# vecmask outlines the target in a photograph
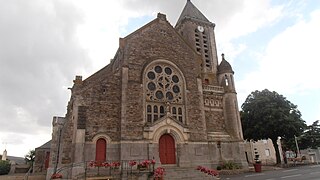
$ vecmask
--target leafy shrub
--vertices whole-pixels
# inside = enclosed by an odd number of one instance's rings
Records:
[[[220,170],[223,168],[221,166],[216,166],[218,167],[215,169]]]
[[[231,161],[227,162],[226,161],[222,167],[222,169],[232,170],[235,169],[240,169],[241,167],[237,164]]]
[[[11,167],[11,163],[10,165],[9,161],[0,160],[0,175],[4,175],[9,173]]]

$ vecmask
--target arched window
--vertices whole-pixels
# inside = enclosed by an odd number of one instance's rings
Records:
[[[181,122],[183,122],[182,114],[183,116],[182,108],[179,107],[178,110],[178,120]]]
[[[106,140],[103,138],[99,138],[96,143],[96,159],[95,159],[96,161],[101,163],[106,161]]]
[[[172,110],[172,114],[176,114],[176,107],[173,107]]]
[[[151,105],[147,105],[147,122],[151,122],[152,120],[152,116],[153,112],[152,114],[152,109]]]
[[[172,107],[172,114],[175,119],[177,119],[177,112],[176,107]]]
[[[146,122],[152,123],[165,116],[168,111],[172,111],[172,107],[179,108],[184,108],[184,81],[180,72],[175,66],[165,62],[161,61],[158,64],[156,60],[150,65],[146,67],[145,74],[144,85],[146,101]],[[177,109],[175,109],[175,114],[177,114]],[[185,116],[182,114],[181,119]],[[178,116],[174,117],[179,120]]]
[[[160,106],[160,118],[164,116],[165,110],[164,112],[164,107],[162,106]]]
[[[227,75],[225,75],[225,86],[229,86],[229,83]]]

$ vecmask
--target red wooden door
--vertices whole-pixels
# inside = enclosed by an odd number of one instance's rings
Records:
[[[46,152],[45,163],[45,168],[46,170],[49,166],[49,164],[50,152]]]
[[[174,140],[172,136],[168,134],[165,134],[161,136],[159,140],[159,150],[160,160],[162,164],[174,164],[176,163],[175,150],[175,144]]]
[[[99,162],[105,162],[106,160],[106,140],[102,138],[101,138],[97,140],[96,145],[96,161]]]

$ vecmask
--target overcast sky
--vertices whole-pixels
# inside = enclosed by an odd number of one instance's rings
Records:
[[[0,155],[6,147],[9,156],[24,156],[30,150],[42,145],[51,139],[51,124],[53,116],[64,116],[70,95],[68,88],[72,86],[72,81],[76,75],[81,75],[85,78],[107,65],[116,52],[118,45],[119,37],[124,37],[155,18],[158,12],[166,14],[170,23],[174,26],[187,0],[111,0],[0,0]],[[231,64],[235,72],[236,84],[240,107],[251,91],[267,89],[280,93],[293,103],[297,105],[302,114],[303,119],[309,124],[320,118],[320,84],[318,76],[320,56],[319,52],[320,44],[320,1],[316,0],[206,0],[191,0],[208,19],[216,24],[216,37],[218,54],[225,53],[225,57]]]

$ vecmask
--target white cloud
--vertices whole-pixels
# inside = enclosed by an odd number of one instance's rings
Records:
[[[238,44],[232,41],[236,39],[257,31],[260,29],[270,26],[280,20],[283,16],[283,5],[272,6],[270,0],[264,0],[260,1],[242,1],[243,5],[236,10],[228,17],[222,17],[217,23],[216,33],[216,37],[218,45],[218,54],[226,53],[231,64],[233,64],[234,59],[242,52],[247,49],[247,45],[244,43]]]
[[[318,113],[315,120],[320,120],[320,104],[318,107],[318,112],[317,110]]]
[[[181,12],[186,1],[182,0],[178,0],[173,2],[168,0],[155,2],[138,0],[105,1],[101,0],[90,1],[82,0],[72,0],[76,6],[82,10],[85,17],[84,22],[78,29],[78,36],[83,47],[88,49],[90,58],[94,60],[92,61],[93,68],[88,72],[82,72],[85,77],[106,65],[114,55],[118,47],[118,39],[123,28],[127,25],[130,18],[135,18],[147,15],[156,17],[156,13],[161,12],[166,14],[169,21],[174,25]],[[208,19],[217,24],[216,32],[217,34],[218,50],[219,54],[224,53],[228,53],[228,58],[231,62],[240,53],[246,49],[246,44],[235,44],[230,42],[231,40],[255,31],[276,21],[281,15],[282,6],[271,7],[271,0],[251,1],[240,0],[236,2],[232,0],[214,1],[215,2],[194,0],[193,2],[198,8]]]
[[[114,56],[116,52],[119,45],[119,39],[121,36],[121,32],[128,23],[130,18],[135,18],[140,17],[152,12],[147,11],[145,12],[141,12],[141,9],[128,9],[124,8],[125,3],[129,3],[132,1],[113,1],[97,0],[93,1],[81,0],[72,0],[74,5],[81,9],[83,13],[84,17],[84,23],[78,27],[77,33],[81,46],[88,50],[89,56],[92,60],[92,68],[81,72],[85,78],[107,65]]]
[[[10,149],[9,155],[16,155],[11,153],[20,151],[19,155],[26,153],[29,150],[22,147],[34,148],[46,142],[50,136],[51,132],[51,123],[53,115],[64,115],[66,110],[67,99],[70,94],[65,87],[70,86],[74,76],[79,69],[84,69],[89,65],[86,51],[79,46],[78,41],[74,34],[77,27],[82,21],[81,13],[68,2],[56,0],[49,0],[45,1],[37,0],[29,1],[12,0],[8,1],[1,1],[0,12],[0,109],[0,125],[1,129],[0,136],[0,141],[8,142],[7,149]],[[43,137],[47,137],[44,142]]]
[[[222,44],[219,46],[218,55],[218,59],[220,59],[219,63],[222,60],[220,56],[219,55],[223,53],[226,54],[226,59],[229,63],[233,64],[234,61],[238,55],[247,49],[247,48],[246,44],[235,44],[230,42],[226,42]]]
[[[4,133],[0,132],[0,153],[1,155],[5,148],[7,151],[7,155],[10,156],[14,156],[23,157],[30,151],[28,150],[33,150],[38,147],[42,145],[51,139],[51,137],[49,134],[45,133],[40,136],[39,135],[35,135],[18,133]]]
[[[302,18],[293,25],[277,35],[269,42],[256,71],[248,73],[245,78],[238,83],[238,88],[242,95],[241,99],[244,101],[244,94],[248,95],[252,90],[261,90],[265,88],[276,91],[282,94],[296,94],[303,93],[310,90],[320,89],[320,84],[318,78],[319,65],[320,65],[319,59],[320,35],[319,37],[320,27],[320,11],[318,10],[311,13],[308,20]]]
[[[242,36],[244,36],[250,33],[255,32],[259,29],[270,25],[278,21],[282,16],[282,12],[283,6],[271,6],[271,0],[264,0],[260,1],[244,1],[243,7],[238,9],[239,10],[230,16],[228,21],[221,23],[223,25],[220,29],[218,23],[218,31],[217,36],[220,41],[218,43],[224,43]],[[222,20],[225,21],[225,19]]]

